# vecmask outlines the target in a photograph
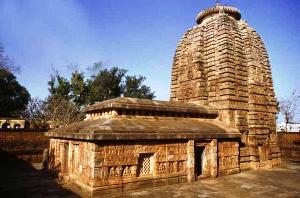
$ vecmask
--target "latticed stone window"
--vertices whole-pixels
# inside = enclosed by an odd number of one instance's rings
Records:
[[[153,154],[151,153],[148,153],[144,154],[140,154],[139,159],[138,169],[139,171],[139,176],[148,175],[149,175],[153,174],[154,164]]]

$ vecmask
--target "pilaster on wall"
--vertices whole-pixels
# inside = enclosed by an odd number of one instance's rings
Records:
[[[217,139],[213,139],[210,144],[211,144],[211,148],[210,152],[211,158],[211,177],[217,177],[218,172],[218,168],[217,166],[218,162],[217,147]]]
[[[193,140],[189,140],[187,146],[187,178],[188,182],[192,182],[195,181],[195,148],[194,150],[195,146],[195,141]]]

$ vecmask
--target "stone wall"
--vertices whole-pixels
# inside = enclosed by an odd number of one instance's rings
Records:
[[[278,142],[280,146],[280,147],[289,145],[293,144],[297,145],[300,145],[300,133],[296,133],[292,132],[293,133],[285,132],[281,132],[277,134],[278,138]]]
[[[239,142],[237,141],[221,141],[219,142],[218,143],[218,175],[225,175],[232,174],[240,172],[239,155]]]
[[[60,173],[59,175],[74,182],[88,190],[95,187],[97,191],[109,192],[114,191],[120,191],[152,186],[163,185],[182,182],[186,181],[187,141],[180,141],[176,142],[168,141],[157,143],[150,141],[140,142],[142,141],[119,141],[118,143],[112,142],[106,142],[99,144],[87,142],[81,142],[65,140],[51,139],[50,144],[50,160],[49,167],[53,172]],[[141,157],[144,156],[151,158],[149,162],[149,172],[141,173]]]
[[[278,141],[281,153],[281,156],[283,160],[289,160],[296,161],[300,161],[300,133],[291,133],[281,132],[283,133],[278,133]]]
[[[56,172],[62,179],[76,183],[84,189],[94,193],[100,193],[120,192],[134,189],[165,185],[189,181],[193,181],[203,177],[215,177],[218,175],[232,174],[240,171],[238,162],[239,158],[239,144],[237,140],[225,141],[218,142],[216,139],[210,140],[165,140],[155,141],[151,140],[147,141],[103,141],[98,143],[88,142],[83,142],[71,140],[50,139],[50,155],[49,168],[52,172]],[[196,150],[200,148],[200,152]]]
[[[51,139],[49,149],[49,159],[48,168],[54,173],[58,175],[61,179],[65,179],[67,181],[72,178],[74,181],[78,180],[80,184],[84,184],[88,186],[92,184],[88,184],[93,178],[95,155],[95,150],[96,146],[95,143],[64,140]]]
[[[43,150],[48,148],[49,144],[49,137],[45,136],[43,132],[34,132],[26,131],[22,130],[24,131],[13,132],[15,131],[5,132],[0,132],[0,149],[4,151],[8,152],[20,158],[29,162],[42,162],[42,160]]]

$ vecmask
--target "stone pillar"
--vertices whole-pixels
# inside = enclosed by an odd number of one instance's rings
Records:
[[[188,182],[192,182],[195,181],[195,141],[193,140],[189,140],[187,146],[187,178]]]
[[[46,169],[48,167],[49,153],[49,149],[45,149],[43,150],[43,154],[42,165],[43,169]]]
[[[211,177],[217,177],[218,169],[217,170],[218,165],[217,167],[218,162],[217,147],[217,139],[213,139],[210,144],[211,148],[210,152],[211,164],[210,163],[211,169],[210,168],[211,172]]]

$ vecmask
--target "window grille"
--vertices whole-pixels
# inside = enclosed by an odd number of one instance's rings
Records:
[[[139,159],[139,175],[148,175],[153,173],[153,154],[140,154]]]

